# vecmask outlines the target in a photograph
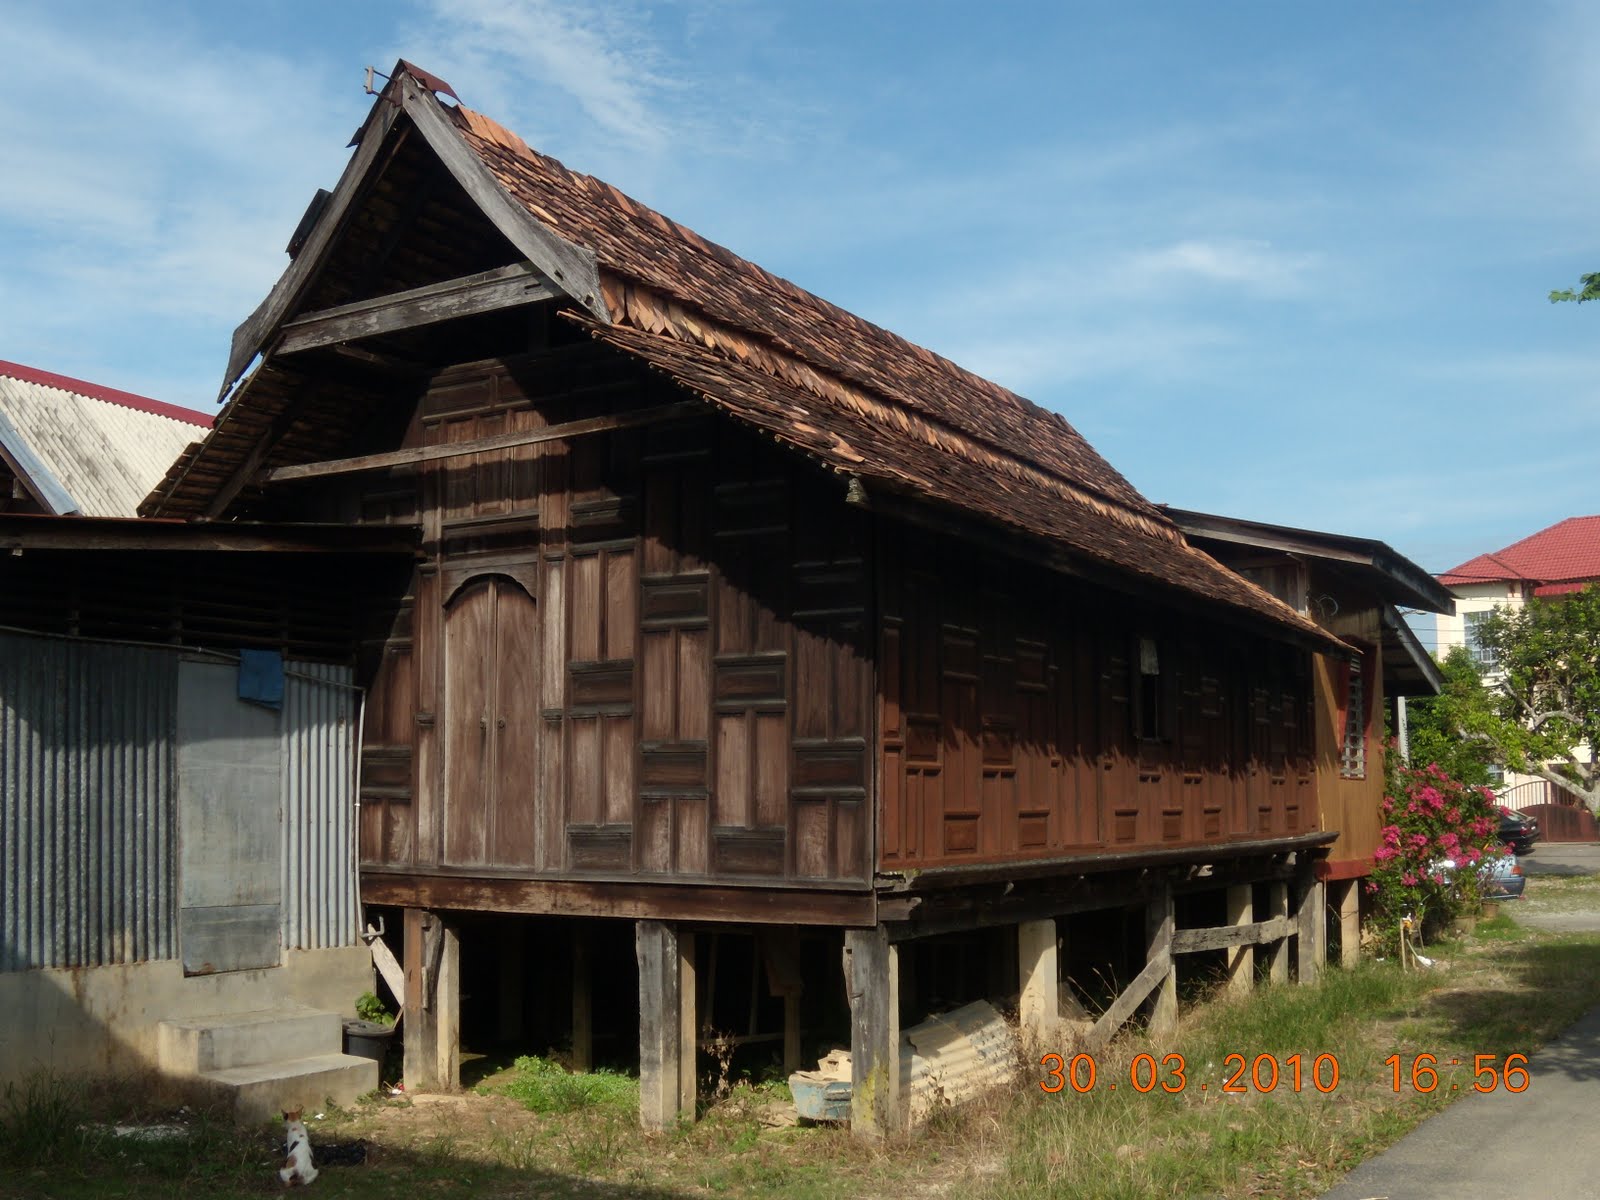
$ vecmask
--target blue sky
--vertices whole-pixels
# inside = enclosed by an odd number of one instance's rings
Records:
[[[0,40],[0,357],[212,410],[231,334],[287,263],[283,248],[314,189],[334,183],[367,106],[361,71],[406,57],[450,81],[462,98],[576,169],[599,175],[760,264],[1062,412],[1153,501],[1384,540],[1435,572],[1571,515],[1600,511],[1591,480],[1600,425],[1600,306],[1548,305],[1545,293],[1599,267],[1600,7],[1576,3],[899,3],[579,3],[566,0],[411,0],[235,5],[8,0]]]

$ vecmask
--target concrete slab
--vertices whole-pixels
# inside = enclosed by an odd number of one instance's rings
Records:
[[[260,1063],[338,1053],[342,1048],[342,1018],[336,1013],[304,1008],[281,1008],[161,1021],[158,1037],[158,1064],[164,1072],[182,1075],[201,1074]]]
[[[208,1072],[201,1077],[209,1084],[232,1093],[235,1119],[244,1124],[254,1124],[280,1117],[281,1112],[298,1108],[314,1113],[332,1105],[349,1108],[359,1097],[375,1090],[379,1081],[379,1063],[369,1059],[337,1053]]]
[[[1465,1196],[1526,1197],[1586,1197],[1596,1195],[1600,1171],[1600,1139],[1586,1133],[1587,1118],[1600,1091],[1600,1009],[1596,1007],[1533,1057],[1528,1066],[1530,1084],[1525,1092],[1472,1093],[1424,1123],[1390,1149],[1356,1168],[1322,1200],[1458,1200]]]

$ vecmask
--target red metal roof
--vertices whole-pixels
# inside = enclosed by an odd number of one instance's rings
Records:
[[[1544,584],[1600,580],[1600,514],[1568,518],[1494,552],[1482,554],[1440,575],[1439,580],[1447,586],[1506,581],[1529,581]]]
[[[210,428],[214,422],[212,416],[184,407],[0,359],[0,375],[93,398],[139,411],[163,416],[204,428]]]

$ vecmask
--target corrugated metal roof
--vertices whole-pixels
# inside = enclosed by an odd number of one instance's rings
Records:
[[[1448,586],[1517,580],[1549,583],[1600,580],[1600,514],[1567,518],[1497,551],[1480,555],[1440,575],[1439,580]]]
[[[201,413],[0,360],[0,414],[47,477],[34,482],[47,493],[53,483],[69,496],[76,511],[88,516],[136,516],[139,503],[183,450],[210,426],[210,418]]]

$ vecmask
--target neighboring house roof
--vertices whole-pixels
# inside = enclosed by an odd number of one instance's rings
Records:
[[[1317,562],[1322,569],[1346,578],[1373,594],[1381,606],[1383,672],[1391,694],[1408,695],[1437,694],[1443,684],[1437,665],[1399,614],[1398,606],[1446,614],[1454,613],[1454,597],[1425,570],[1381,541],[1270,524],[1163,506],[1163,510],[1193,541],[1226,557],[1228,549],[1263,550]]]
[[[352,177],[384,170],[371,139],[419,134],[505,239],[504,262],[527,258],[576,303],[564,313],[599,340],[653,368],[725,413],[860,483],[869,498],[940,507],[1040,539],[1085,567],[1096,565],[1162,590],[1173,590],[1322,643],[1327,636],[1310,621],[1189,545],[1177,526],[1141,496],[1066,420],[717,246],[598,179],[570,171],[488,118],[434,97],[442,83],[401,62],[358,138],[356,155],[298,256],[260,309],[236,333],[226,382],[231,383],[258,352],[263,364],[235,393],[206,444],[175,467],[142,507],[146,514],[218,515],[239,471],[308,461],[309,439],[293,427],[277,448],[260,444],[274,422],[292,421],[292,370],[275,376],[274,339],[319,287],[317,255],[328,255],[370,180]]]
[[[1587,581],[1600,580],[1600,515],[1567,518],[1499,550],[1477,556],[1437,576],[1447,586],[1516,581],[1542,585],[1577,585]],[[1576,586],[1536,586],[1536,595],[1552,595],[1577,590]]]
[[[15,363],[0,361],[0,458],[44,513],[132,517],[148,490],[161,479],[174,460],[211,425],[211,418],[199,412]]]

